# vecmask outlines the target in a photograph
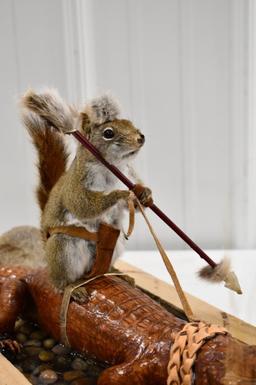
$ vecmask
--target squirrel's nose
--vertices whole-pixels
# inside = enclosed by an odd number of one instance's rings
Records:
[[[144,144],[145,140],[145,136],[142,134],[140,134],[140,136],[137,140],[138,143],[140,144]]]

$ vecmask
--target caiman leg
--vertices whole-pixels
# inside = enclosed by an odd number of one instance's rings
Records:
[[[25,282],[21,281],[20,279],[10,278],[4,278],[0,283],[0,333],[12,333],[14,329],[15,322],[18,316],[22,311],[24,307],[24,298],[26,298],[26,294],[27,290]],[[7,338],[0,341],[0,348],[8,348],[14,351],[18,351],[20,347],[18,343],[9,338]]]
[[[156,385],[155,377],[149,374],[153,374],[151,369],[154,368],[154,363],[153,366],[151,360],[143,358],[145,359],[136,359],[128,363],[124,363],[119,365],[114,366],[105,370],[101,375],[96,385],[128,385],[126,384],[133,385],[139,385],[143,383],[147,383],[149,385]],[[153,380],[153,382],[150,381]]]

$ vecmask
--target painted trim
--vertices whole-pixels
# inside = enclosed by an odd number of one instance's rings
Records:
[[[93,96],[95,89],[95,78],[94,55],[93,44],[94,44],[92,24],[93,22],[93,2],[90,0],[63,0],[62,4],[64,37],[65,45],[67,83],[68,93],[68,97],[71,102],[81,103],[89,97]]]
[[[246,59],[247,65],[246,91],[247,99],[247,115],[248,119],[247,148],[247,156],[246,160],[247,164],[247,171],[246,175],[247,185],[247,213],[246,239],[245,244],[247,248],[256,247],[256,231],[255,233],[256,225],[256,66],[256,4],[254,0],[248,0],[246,11],[246,23],[248,27],[246,38],[248,42]]]

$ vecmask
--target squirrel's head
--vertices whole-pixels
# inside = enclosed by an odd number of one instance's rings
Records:
[[[86,136],[100,151],[109,161],[119,161],[129,159],[135,156],[143,145],[145,141],[144,135],[128,120],[118,118],[120,110],[118,105],[110,95],[104,95],[91,101],[81,113],[81,120],[80,129]]]

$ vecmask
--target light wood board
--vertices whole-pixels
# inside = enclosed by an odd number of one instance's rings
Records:
[[[225,326],[232,336],[251,345],[256,344],[256,328],[253,326],[199,299],[191,295],[186,293],[188,299],[196,318],[206,322]],[[135,279],[136,285],[162,299],[180,312],[183,313],[179,299],[173,286],[125,262],[119,260],[116,262],[115,267],[120,270],[125,272],[129,272],[128,275]]]
[[[24,377],[22,373],[18,371],[14,365],[9,361],[1,354],[0,355],[0,384],[3,385],[31,385],[31,383]]]

